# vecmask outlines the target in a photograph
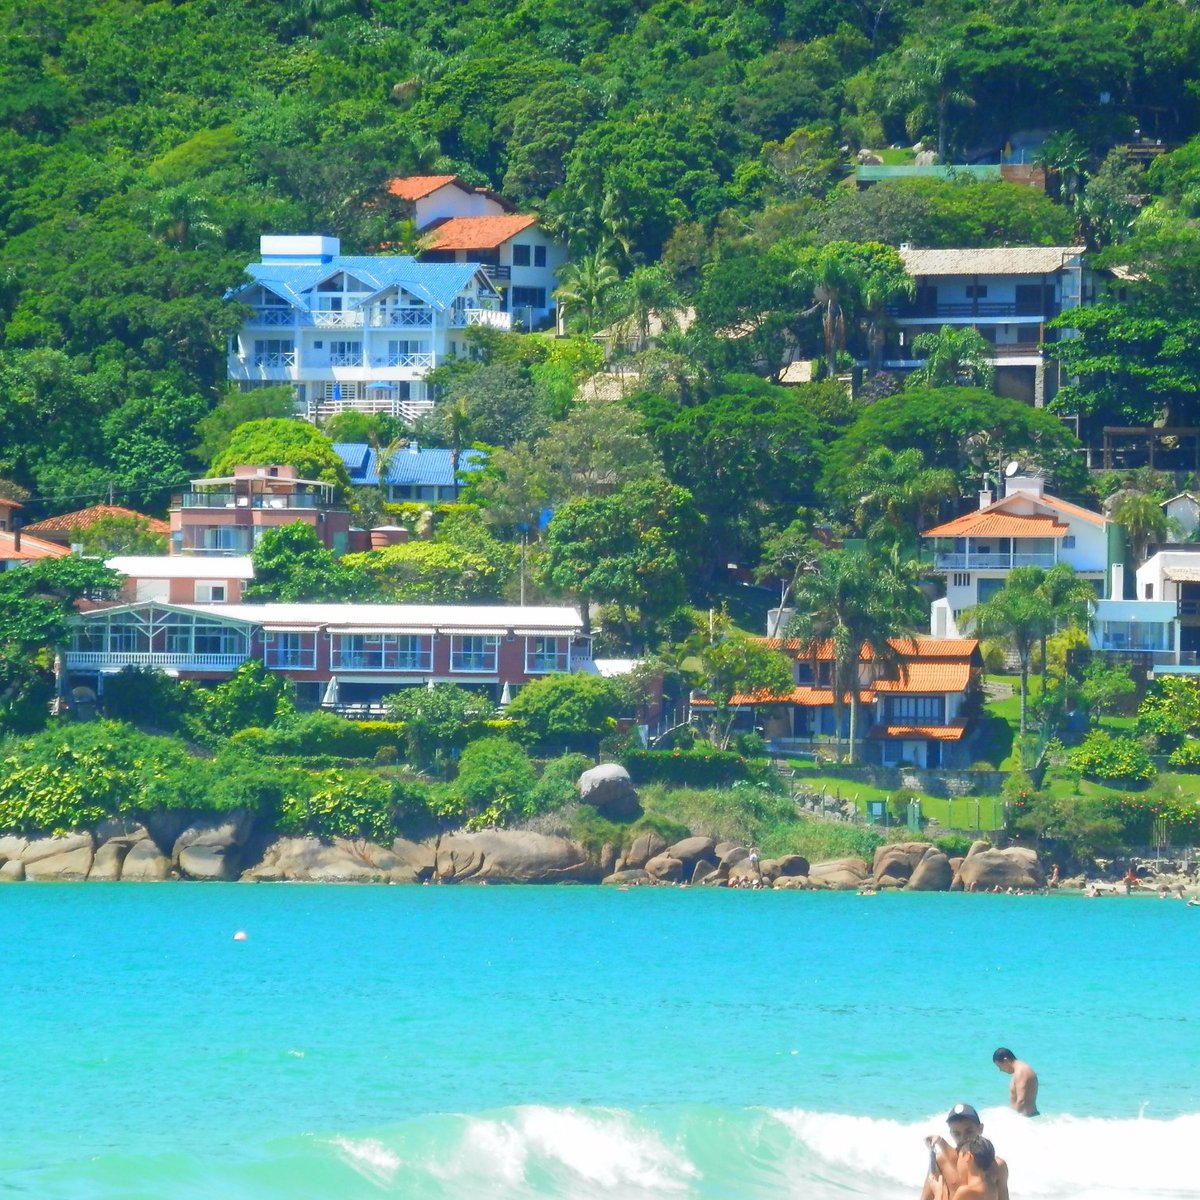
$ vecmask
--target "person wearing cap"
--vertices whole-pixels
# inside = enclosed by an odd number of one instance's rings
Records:
[[[960,1185],[966,1181],[965,1160],[961,1170],[959,1163],[960,1149],[969,1139],[981,1137],[983,1129],[977,1110],[969,1104],[959,1103],[954,1106],[947,1115],[946,1121],[952,1144],[937,1135],[930,1135],[925,1141],[931,1152],[930,1167],[921,1194],[921,1200],[952,1200]],[[1004,1160],[997,1157],[984,1174],[994,1188],[995,1200],[1009,1200],[1008,1185],[1008,1167]]]

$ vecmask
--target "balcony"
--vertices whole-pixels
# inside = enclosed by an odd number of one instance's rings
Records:
[[[368,323],[371,328],[403,328],[432,326],[433,320],[433,310],[426,308],[374,308],[369,311]]]
[[[361,351],[346,353],[329,353],[328,358],[328,366],[333,367],[360,367],[364,365],[363,355]]]
[[[887,314],[899,320],[935,320],[944,318],[960,320],[1010,318],[1033,318],[1048,320],[1059,313],[1061,307],[1057,303],[1035,302],[1009,302],[980,300],[950,303],[922,304],[894,304],[886,306]]]
[[[1044,351],[1044,344],[1036,341],[1026,342],[998,343],[993,346],[993,357],[1000,362],[1007,358],[1038,356]]]
[[[421,369],[429,369],[435,365],[435,358],[433,352],[418,352],[414,353],[390,354],[373,357],[370,364],[375,367],[391,367]]]
[[[314,310],[309,314],[310,322],[314,327],[324,329],[338,329],[361,328],[363,324],[363,312],[357,308],[347,310]]]
[[[301,651],[274,651],[269,648],[264,651],[263,660],[266,667],[272,670],[312,670],[316,668],[316,657],[315,650]]]
[[[252,362],[254,366],[264,368],[294,368],[296,364],[296,354],[295,351],[255,355]]]
[[[303,494],[261,495],[248,495],[225,491],[215,492],[188,492],[176,497],[174,506],[185,509],[223,509],[227,508],[280,509],[299,509],[310,510],[331,507],[322,503],[320,496]]]
[[[139,651],[87,651],[69,650],[64,657],[68,670],[115,670],[126,667],[187,670],[192,671],[235,670],[249,660],[248,651],[228,653],[206,653]]]
[[[368,651],[357,653],[343,653],[335,650],[331,653],[330,664],[332,671],[373,671],[430,673],[432,669],[432,654],[404,654],[391,651]]]
[[[1047,568],[1054,566],[1058,560],[1054,553],[967,553],[939,552],[934,557],[934,569],[952,571],[989,570],[1005,570],[1021,566],[1033,566]]]
[[[451,312],[449,322],[452,327],[459,328],[474,326],[481,326],[510,331],[512,322],[511,314],[491,309],[465,309]]]
[[[502,281],[511,281],[511,267],[507,265],[493,264],[483,264],[483,270],[485,275],[491,282]]]
[[[569,671],[567,652],[558,653],[531,654],[526,657],[525,668],[526,674],[562,673]]]
[[[248,324],[253,326],[268,327],[289,326],[293,324],[297,314],[295,310],[289,307],[270,306],[253,308]]]

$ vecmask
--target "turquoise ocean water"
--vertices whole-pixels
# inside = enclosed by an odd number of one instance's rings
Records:
[[[490,1198],[896,1198],[917,1196],[926,1156],[922,1140],[955,1101],[975,1103],[1011,1172],[1013,1200],[1163,1200],[1200,1196],[1200,909],[1157,899],[771,893],[660,889],[21,884],[0,889],[0,1193],[47,1199]],[[1003,1043],[1030,1060],[1041,1073],[1043,1118],[1027,1121],[1005,1112],[1006,1082],[989,1057]]]

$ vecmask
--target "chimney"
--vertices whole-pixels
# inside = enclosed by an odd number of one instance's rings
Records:
[[[979,509],[984,509],[991,505],[993,498],[992,491],[984,489],[979,491]]]
[[[408,449],[411,454],[418,454],[420,450],[419,444],[417,440],[413,439],[408,442]]]
[[[1124,598],[1124,563],[1114,561],[1111,565],[1109,599],[1119,600]]]

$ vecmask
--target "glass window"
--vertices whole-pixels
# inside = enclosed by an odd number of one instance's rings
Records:
[[[461,635],[452,637],[451,648],[451,670],[461,672],[495,672],[497,663],[498,636],[471,636]]]
[[[534,267],[545,267],[547,260],[547,250],[545,246],[538,246],[533,247],[534,259]]]
[[[538,673],[567,671],[567,651],[558,637],[527,637],[526,642],[526,673]]]
[[[313,669],[316,664],[316,633],[288,632],[266,632],[264,639],[264,665],[270,669]]]
[[[546,308],[546,289],[542,288],[514,286],[511,291],[511,308],[515,310],[525,307]]]
[[[531,261],[531,247],[527,244],[520,244],[514,243],[512,247],[512,266],[529,266]]]

